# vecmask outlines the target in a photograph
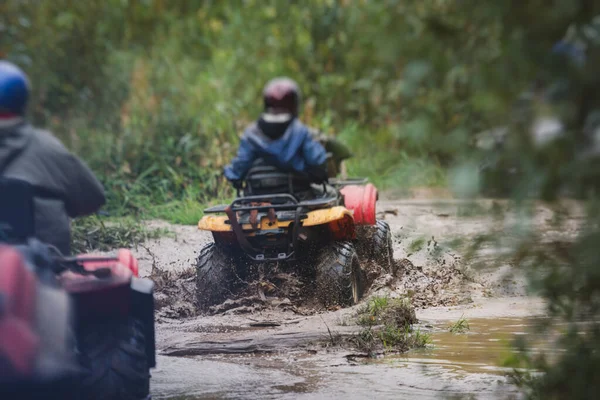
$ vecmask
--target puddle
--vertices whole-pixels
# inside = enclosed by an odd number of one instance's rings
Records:
[[[314,356],[301,351],[264,356],[255,355],[175,357],[160,356],[159,367],[154,373],[152,381],[154,398],[179,400],[216,399],[325,399],[402,398],[413,397],[433,399],[459,395],[472,395],[476,398],[504,398],[516,389],[507,384],[504,375],[507,370],[498,366],[502,358],[508,354],[510,341],[516,336],[533,330],[536,319],[500,318],[469,320],[470,331],[465,334],[448,333],[447,324],[436,322],[431,329],[433,348],[410,352],[404,355],[387,357],[377,360],[347,360],[348,351],[320,352]],[[550,353],[558,351],[551,346],[551,337],[538,337],[536,348]]]
[[[306,383],[306,378],[300,374],[295,374],[274,367],[266,368],[239,357],[228,359],[213,359],[171,357],[159,356],[158,361],[159,367],[152,374],[152,388],[153,398],[172,399],[225,399],[258,398],[275,398],[282,394],[291,392],[289,388]],[[276,388],[279,384],[283,388]]]
[[[344,359],[329,355],[313,357],[309,360],[295,360],[280,358],[271,359],[268,366],[261,366],[259,361],[230,357],[220,360],[208,360],[162,357],[158,358],[164,368],[153,373],[153,398],[177,400],[226,399],[362,399],[370,398],[391,399],[414,397],[425,399],[437,399],[452,395],[480,394],[477,398],[496,398],[496,393],[506,394],[512,390],[496,377],[484,374],[472,374],[464,379],[457,380],[443,371],[428,370],[415,365],[398,367],[374,363],[356,364],[349,363]]]
[[[511,318],[500,318],[496,319],[479,319],[469,320],[470,331],[463,334],[453,334],[448,331],[448,324],[437,324],[432,333],[433,349],[414,350],[404,355],[386,360],[396,366],[418,366],[439,368],[458,377],[464,377],[470,374],[489,374],[504,375],[509,369],[500,367],[502,361],[510,352],[510,345],[516,336],[531,333],[540,318],[521,319]],[[536,334],[535,350],[551,354],[559,351],[551,344],[553,339],[552,335],[542,336]]]

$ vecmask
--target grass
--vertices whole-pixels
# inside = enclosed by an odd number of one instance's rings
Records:
[[[348,161],[348,171],[351,176],[364,176],[369,177],[371,182],[377,186],[380,190],[393,189],[398,192],[403,189],[407,190],[413,187],[441,187],[445,185],[445,172],[442,167],[428,160],[419,158],[401,158],[399,161],[395,153],[391,152],[383,155],[380,148],[376,152],[362,156],[356,156]],[[381,160],[382,155],[385,158],[390,157],[390,161],[385,161],[385,166],[374,170],[373,166],[383,162]]]
[[[391,298],[387,297],[374,297],[367,303],[366,308],[363,312],[366,315],[372,317],[378,317],[382,315],[388,308],[391,302]]]
[[[413,348],[422,348],[431,343],[431,338],[430,334],[420,332],[420,330],[413,330],[411,326],[400,327],[393,325],[386,325],[378,334],[381,341],[386,349],[394,350],[404,348],[407,350]]]
[[[328,343],[331,347],[336,347],[342,344],[343,340],[344,340],[342,335],[338,332],[332,331],[329,326],[325,321],[321,315],[321,319],[325,325],[327,329],[329,338]]]
[[[347,163],[348,171],[350,176],[367,176],[380,190],[389,189],[399,190],[417,186],[421,187],[426,186],[437,187],[446,185],[446,173],[443,167],[430,157],[416,155],[398,148],[397,144],[393,140],[393,127],[384,127],[377,129],[369,129],[369,134],[365,135],[365,128],[353,123],[349,123],[339,129],[337,137],[350,148],[354,155]]]
[[[171,223],[185,225],[196,225],[204,214],[204,209],[208,207],[208,206],[197,201],[189,199],[183,199],[185,200],[173,201],[165,204],[153,206],[145,216],[150,218],[161,219]]]
[[[207,201],[202,201],[193,196],[186,196],[182,199],[169,201],[163,204],[157,204],[148,206],[138,217],[142,219],[160,219],[174,224],[187,225],[196,225],[200,219],[204,216],[204,210],[209,207],[220,204],[228,204],[233,201],[234,197],[218,196],[213,200]]]
[[[409,347],[414,348],[424,348],[431,344],[432,344],[432,339],[431,334],[423,332],[421,332],[419,328],[415,331],[411,332],[410,343],[413,344]]]
[[[414,329],[413,326],[417,321],[414,309],[408,299],[394,298],[378,296],[371,299],[358,313],[357,323],[363,327],[353,339],[357,348],[370,354],[382,349],[383,351],[404,352],[412,348],[424,347],[431,343],[430,335]]]
[[[108,251],[117,248],[131,248],[135,247],[147,239],[156,238],[170,234],[167,229],[149,229],[143,226],[140,221],[131,218],[119,219],[93,216],[74,220],[72,227],[72,233],[71,238],[72,250],[74,254],[84,253],[92,251]]]
[[[462,316],[461,317],[461,318],[453,324],[451,324],[448,328],[449,332],[453,333],[454,334],[463,334],[469,331],[470,327],[467,319]]]
[[[391,298],[387,296],[374,296],[358,313],[358,324],[364,326],[387,325],[395,325],[400,326],[411,325],[417,322],[415,312],[409,300],[405,298]]]

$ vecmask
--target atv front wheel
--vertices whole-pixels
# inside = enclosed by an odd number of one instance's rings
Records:
[[[350,242],[334,242],[321,249],[317,262],[316,269],[316,283],[317,297],[324,306],[328,307],[337,305],[344,306],[352,305],[358,303],[362,297],[365,289],[365,274],[360,265],[359,259],[353,244]]]
[[[149,395],[149,389],[150,375],[142,323],[134,319],[103,322],[87,324],[77,333],[77,345],[80,364],[85,371],[84,375],[78,386],[80,399],[99,400],[109,399],[116,400],[134,400],[147,399]]]
[[[234,257],[227,254],[225,249],[214,243],[210,243],[201,250],[197,260],[197,300],[198,308],[202,311],[206,311],[209,307],[223,302],[232,292],[236,276],[236,261]]]

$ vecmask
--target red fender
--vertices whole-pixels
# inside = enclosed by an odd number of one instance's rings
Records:
[[[346,208],[353,212],[354,222],[358,225],[374,225],[376,222],[376,204],[378,196],[378,192],[374,185],[368,184],[363,186],[353,185],[345,186],[340,190],[344,197],[344,204]]]
[[[134,277],[139,277],[139,268],[138,261],[133,255],[131,251],[127,249],[120,249],[117,254],[118,262],[125,266],[132,272]]]
[[[0,294],[2,302],[0,304],[0,355],[6,357],[17,373],[24,376],[32,372],[35,366],[35,360],[39,344],[39,339],[34,329],[34,324],[37,288],[36,276],[26,266],[20,253],[8,246],[0,246]]]
[[[100,278],[90,275],[84,275],[71,271],[67,271],[60,275],[60,279],[66,291],[75,296],[79,318],[92,318],[96,316],[104,316],[127,315],[130,311],[131,304],[130,287],[132,277],[137,277],[139,273],[138,261],[133,255],[130,250],[120,249],[117,254],[116,260],[112,259],[94,261],[82,261],[82,265],[88,271],[94,271],[100,269],[110,269],[110,276],[106,278]],[[82,260],[86,257],[95,257],[94,253],[82,256]]]

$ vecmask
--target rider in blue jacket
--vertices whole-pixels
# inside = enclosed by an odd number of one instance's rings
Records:
[[[325,149],[320,143],[313,138],[308,128],[297,119],[300,99],[299,88],[295,82],[288,78],[277,78],[270,81],[263,90],[263,95],[265,111],[256,122],[251,125],[244,131],[237,155],[230,165],[226,166],[224,171],[226,178],[237,187],[257,159],[262,159],[268,164],[275,166],[284,171],[305,173],[316,183],[327,181],[327,170],[326,166],[327,156]]]

